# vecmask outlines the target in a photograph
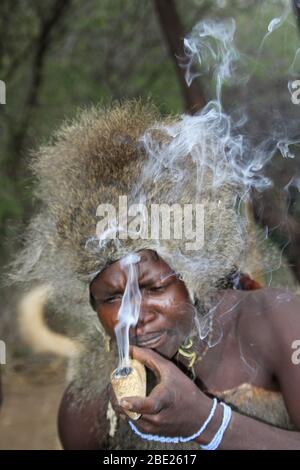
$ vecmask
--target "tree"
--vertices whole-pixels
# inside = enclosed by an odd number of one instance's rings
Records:
[[[193,80],[190,86],[187,85],[184,68],[179,63],[179,59],[184,57],[183,39],[185,34],[183,27],[176,9],[175,0],[154,0],[155,5],[158,18],[167,43],[169,48],[169,52],[174,64],[181,90],[186,110],[192,114],[202,108],[203,108],[206,102],[199,80]]]

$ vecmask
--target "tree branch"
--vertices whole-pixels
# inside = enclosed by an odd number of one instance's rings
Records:
[[[11,147],[13,155],[11,163],[8,167],[7,172],[8,176],[12,177],[16,177],[18,170],[18,163],[21,158],[20,154],[27,134],[30,123],[33,110],[38,104],[38,97],[42,82],[43,74],[43,70],[47,52],[49,48],[51,40],[51,36],[55,27],[61,20],[72,0],[55,0],[47,18],[41,21],[39,32],[36,42],[36,48],[33,60],[32,71],[32,78],[25,103],[21,121],[17,131],[13,134]]]

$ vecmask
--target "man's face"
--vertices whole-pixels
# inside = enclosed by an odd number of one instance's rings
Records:
[[[170,358],[174,356],[181,344],[192,328],[193,316],[193,307],[185,285],[167,263],[152,250],[143,250],[139,252],[140,260],[137,265],[138,269],[138,281],[141,294],[141,308],[137,325],[129,329],[130,343],[140,346],[154,349],[161,354]],[[116,261],[100,273],[92,282],[90,286],[90,291],[97,314],[106,331],[111,337],[115,337],[114,330],[118,320],[118,314],[126,284],[126,272],[120,267],[120,261]]]

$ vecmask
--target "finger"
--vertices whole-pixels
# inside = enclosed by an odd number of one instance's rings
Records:
[[[125,397],[121,399],[120,405],[124,410],[133,411],[139,413],[143,415],[146,414],[153,415],[157,414],[162,410],[168,407],[169,403],[168,399],[168,395],[164,387],[160,387],[160,384],[154,388],[149,396],[144,398],[145,397],[134,396],[136,397]]]
[[[117,405],[119,404],[113,388],[111,384],[109,384],[108,387],[108,392],[110,401],[112,405]]]
[[[160,402],[155,401],[151,398],[131,397],[127,398],[127,397],[122,399],[120,405],[124,410],[128,411],[132,411],[141,414],[149,414],[153,415],[158,413],[163,408]]]
[[[130,350],[132,358],[137,360],[146,366],[153,371],[158,381],[160,380],[164,367],[170,365],[170,361],[167,360],[154,351],[150,349],[144,348],[140,348],[133,345]]]
[[[114,392],[113,388],[111,384],[109,384],[108,388],[109,400],[114,411],[120,415],[121,417],[125,419],[127,416],[123,408],[121,407],[119,402]]]

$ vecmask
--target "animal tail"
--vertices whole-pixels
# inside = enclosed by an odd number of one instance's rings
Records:
[[[49,295],[49,286],[45,285],[41,285],[33,289],[24,295],[19,304],[18,309],[18,322],[20,333],[26,344],[30,346],[35,353],[52,353],[56,355],[68,358],[72,358],[79,354],[79,347],[74,340],[65,335],[55,332],[49,328],[45,321],[44,315],[44,311]]]

